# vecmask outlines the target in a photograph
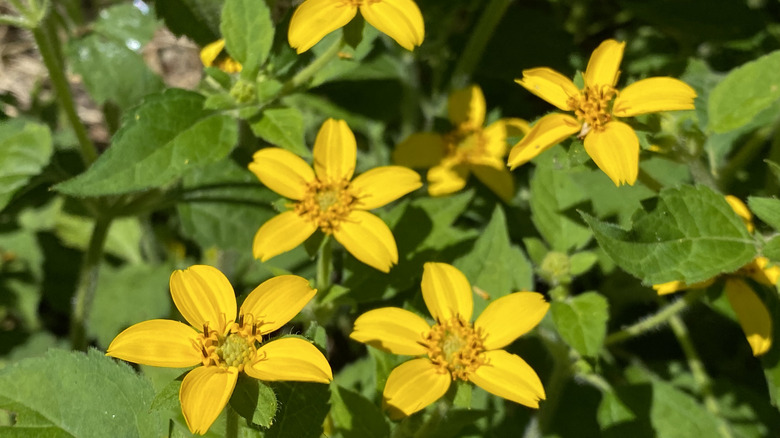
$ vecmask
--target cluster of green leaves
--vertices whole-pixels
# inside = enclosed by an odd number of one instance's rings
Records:
[[[421,190],[377,212],[396,237],[400,261],[386,276],[335,248],[332,283],[284,333],[303,333],[329,357],[336,376],[332,385],[241,380],[229,404],[241,417],[241,436],[451,437],[535,435],[554,436],[766,436],[780,427],[780,346],[754,359],[718,281],[692,299],[659,298],[650,285],[671,281],[697,282],[729,275],[760,255],[780,264],[780,77],[780,29],[773,19],[777,4],[718,0],[703,8],[695,2],[643,1],[490,0],[417,1],[426,20],[426,43],[410,54],[358,18],[299,57],[286,43],[291,2],[247,0],[170,0],[153,4],[117,2],[98,10],[84,10],[80,1],[68,0],[51,4],[30,0],[41,7],[2,21],[30,28],[53,78],[67,69],[80,77],[79,93],[99,107],[112,138],[93,163],[55,80],[56,99],[39,92],[27,108],[0,94],[0,435],[22,437],[189,436],[177,399],[183,370],[127,366],[100,353],[122,329],[146,319],[178,317],[167,292],[170,272],[199,262],[219,267],[243,296],[268,277],[287,272],[315,279],[318,238],[262,264],[251,257],[252,235],[285,204],[246,169],[256,149],[274,144],[310,160],[314,136],[325,117],[344,119],[358,136],[358,172],[389,163],[393,146],[415,131],[448,131],[445,103],[451,90],[475,82],[484,88],[492,121],[506,115],[534,120],[550,108],[512,82],[526,68],[546,65],[560,71],[584,70],[588,54],[606,35],[628,41],[621,82],[662,75],[678,76],[697,90],[696,111],[643,116],[633,122],[642,143],[641,177],[635,186],[617,187],[590,162],[579,139],[566,140],[514,172],[518,193],[508,205],[474,180],[464,192],[434,199]],[[548,396],[537,412],[459,382],[442,402],[397,423],[383,412],[381,393],[390,371],[405,359],[349,341],[353,320],[365,310],[394,305],[427,315],[419,287],[424,262],[443,261],[460,269],[474,286],[475,315],[495,299],[521,289],[545,292],[552,308],[538,329],[507,347],[538,371]],[[149,44],[165,29],[203,46],[224,37],[227,54],[244,66],[236,75],[208,66],[193,90],[173,88],[147,64]],[[772,315],[775,340],[780,340],[780,304],[776,289],[750,283]],[[758,221],[752,234],[724,199],[726,193],[745,199]],[[682,308],[687,335],[665,327],[667,317]],[[207,435],[222,436],[227,423],[223,415]],[[91,290],[86,309],[78,308],[82,290]]]

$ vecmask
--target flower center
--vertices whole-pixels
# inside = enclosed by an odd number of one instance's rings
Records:
[[[315,180],[308,184],[304,198],[295,205],[295,212],[301,216],[315,223],[323,232],[330,234],[337,230],[340,224],[351,212],[358,198],[349,190],[349,181],[341,180],[334,182],[326,182]]]
[[[438,367],[439,373],[450,372],[453,380],[457,379],[468,380],[468,375],[473,372],[485,362],[483,341],[484,337],[480,331],[474,329],[471,324],[458,315],[449,320],[435,324],[429,333],[424,336],[424,344],[428,350],[428,355],[433,364]]]
[[[203,356],[202,361],[203,366],[217,366],[226,369],[230,367],[237,368],[239,372],[243,370],[245,366],[251,363],[256,356],[256,342],[259,338],[255,324],[248,325],[243,324],[243,315],[238,323],[234,323],[227,335],[221,335],[215,330],[209,329],[208,324],[204,324],[204,330],[199,339],[200,349]]]
[[[481,158],[485,156],[487,152],[485,147],[486,141],[481,129],[467,131],[457,130],[444,135],[444,141],[446,145],[446,156],[452,158],[459,163],[470,163],[477,164],[481,162]]]
[[[590,130],[603,131],[604,125],[610,121],[612,117],[611,112],[611,105],[613,100],[617,95],[617,90],[608,84],[595,87],[587,87],[581,90],[580,94],[569,98],[567,102],[570,107],[574,109],[575,114],[579,121],[583,122],[583,131],[580,135],[582,138]]]

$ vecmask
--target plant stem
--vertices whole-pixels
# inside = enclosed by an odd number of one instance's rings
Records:
[[[324,239],[319,249],[317,260],[317,275],[316,273],[317,288],[322,295],[327,291],[331,284],[332,254],[332,244],[330,235],[325,235]]]
[[[48,26],[49,18],[45,18],[32,32],[52,82],[60,103],[79,142],[81,155],[85,166],[88,166],[97,159],[97,150],[88,136],[86,129],[79,118],[75,106],[72,94],[65,76],[65,68],[56,55],[58,51],[55,45],[60,43],[54,39],[55,32],[47,33],[44,27]],[[49,38],[50,34],[54,38]]]
[[[729,161],[723,168],[720,173],[720,184],[724,189],[728,187],[735,177],[737,172],[742,169],[745,169],[747,164],[759,153],[771,136],[776,126],[770,125],[758,130],[751,135],[747,142],[743,144]]]
[[[539,330],[540,336],[547,349],[553,357],[554,366],[550,378],[545,386],[546,400],[541,405],[537,414],[539,436],[544,436],[549,432],[549,428],[557,410],[561,394],[567,382],[572,374],[572,369],[571,360],[569,356],[569,347],[565,345],[555,333],[545,330]]]
[[[225,406],[226,412],[226,427],[225,438],[237,438],[239,433],[239,417],[237,412],[228,404]]]
[[[669,320],[669,324],[685,355],[689,366],[693,374],[694,379],[704,400],[705,406],[710,413],[717,418],[719,424],[718,429],[722,438],[733,438],[729,425],[725,422],[721,416],[720,409],[712,392],[712,383],[690,338],[687,328],[682,320],[678,315],[674,315]]]
[[[326,51],[284,84],[280,93],[282,96],[289,93],[301,86],[310,79],[335,57],[336,57],[345,44],[343,37],[333,43]]]
[[[659,193],[663,187],[663,186],[659,181],[649,174],[644,170],[640,168],[638,175],[638,180],[643,183],[646,187],[656,193]]]
[[[660,325],[664,324],[672,318],[676,317],[677,314],[685,309],[691,304],[699,300],[705,294],[705,289],[696,289],[690,291],[682,298],[663,308],[656,314],[648,318],[642,320],[626,328],[611,334],[605,340],[605,345],[609,345],[619,343],[644,333],[655,328]]]
[[[109,229],[113,218],[99,217],[95,223],[86,253],[83,260],[79,278],[79,282],[74,302],[74,307],[71,322],[71,342],[73,350],[86,350],[87,345],[86,338],[86,322],[89,316],[97,287],[98,276],[104,248]]]
[[[451,81],[453,88],[459,88],[465,86],[468,82],[484,52],[486,46],[493,34],[497,25],[501,20],[508,7],[513,0],[492,0],[485,8],[476,25],[452,74]]]

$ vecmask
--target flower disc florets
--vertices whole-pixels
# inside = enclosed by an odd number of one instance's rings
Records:
[[[251,330],[233,329],[225,336],[221,335],[215,330],[209,329],[208,325],[204,325],[204,330],[199,339],[201,352],[203,356],[202,363],[205,366],[215,366],[227,369],[230,367],[236,368],[240,373],[256,356],[255,336],[251,334]],[[250,332],[249,336],[245,335]]]
[[[617,95],[617,90],[613,87],[609,85],[599,85],[601,86],[587,87],[583,88],[579,95],[570,97],[567,103],[573,109],[576,116],[587,128],[598,132],[603,131],[605,124],[612,120],[611,108],[612,102]]]
[[[306,194],[302,200],[295,205],[295,212],[316,224],[324,233],[331,234],[337,230],[339,225],[349,214],[358,198],[349,190],[349,181],[345,180],[331,181],[322,181],[316,179],[307,184]]]
[[[484,337],[479,330],[475,330],[469,322],[458,315],[447,321],[439,322],[433,326],[430,332],[424,336],[424,344],[428,350],[427,354],[434,365],[443,373],[449,371],[453,379],[468,380],[468,375],[473,372],[483,364],[485,360],[484,355],[485,349],[483,345]]]

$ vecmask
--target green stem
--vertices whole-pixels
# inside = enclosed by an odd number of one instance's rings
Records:
[[[538,420],[538,428],[539,436],[545,436],[548,432],[557,409],[561,394],[564,388],[566,383],[572,374],[571,360],[569,356],[569,348],[553,333],[546,330],[540,330],[541,338],[547,349],[553,357],[554,366],[550,377],[545,386],[546,399],[541,405],[537,414]]]
[[[57,58],[57,50],[55,46],[59,42],[48,36],[55,32],[47,33],[43,27],[47,26],[48,19],[44,19],[39,27],[33,28],[33,35],[47,69],[56,93],[69,122],[73,129],[79,142],[81,155],[85,166],[88,166],[97,159],[97,150],[88,136],[86,129],[77,114],[74,102],[65,74],[65,67]]]
[[[493,34],[495,29],[513,0],[492,0],[485,8],[470,37],[463,52],[456,65],[451,78],[451,83],[454,88],[459,88],[465,86],[468,82],[483,54],[486,46]]]
[[[644,170],[640,168],[638,175],[638,180],[649,189],[655,192],[655,193],[659,193],[663,187],[663,186],[659,181],[649,174]]]
[[[703,398],[707,410],[717,419],[719,424],[718,429],[722,438],[733,438],[729,425],[725,422],[721,416],[720,409],[712,391],[712,382],[690,338],[687,328],[682,320],[678,315],[673,315],[669,321],[669,325],[678,341],[686,357],[689,366],[693,374],[694,379]]]
[[[237,412],[229,404],[225,406],[226,411],[226,427],[225,438],[237,438],[239,435],[239,417]]]
[[[744,169],[749,162],[753,160],[758,153],[762,150],[775,128],[774,124],[758,130],[752,134],[748,141],[743,144],[729,161],[723,168],[720,173],[720,183],[722,188],[727,188],[733,180],[739,170]]]
[[[317,260],[317,274],[316,272],[317,287],[322,297],[331,285],[332,261],[332,244],[330,235],[326,235],[319,249]]]
[[[691,304],[699,300],[705,294],[705,289],[696,289],[690,291],[682,298],[665,307],[654,315],[617,332],[610,334],[605,340],[605,345],[609,345],[619,343],[654,329],[675,317],[680,312],[687,308]]]
[[[336,57],[345,44],[343,37],[337,40],[321,55],[306,67],[300,71],[292,78],[285,83],[282,88],[281,95],[287,94],[300,87],[309,80],[327,64],[334,58]]]
[[[106,240],[112,219],[99,217],[95,223],[86,253],[82,262],[78,287],[76,293],[71,324],[71,342],[73,350],[86,350],[87,345],[86,336],[86,322],[90,313],[96,290],[100,265]]]

